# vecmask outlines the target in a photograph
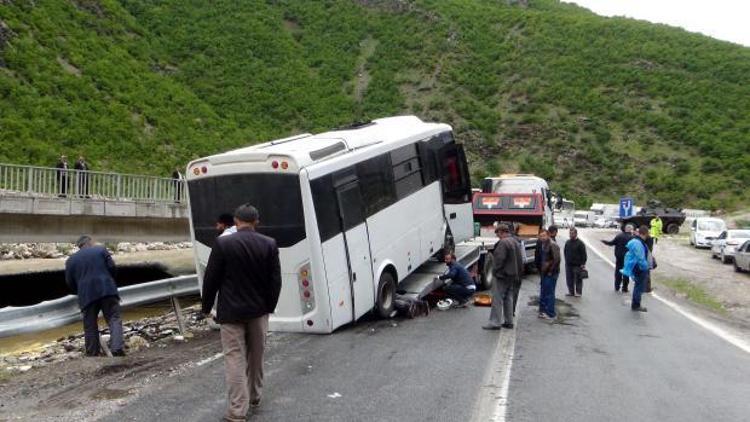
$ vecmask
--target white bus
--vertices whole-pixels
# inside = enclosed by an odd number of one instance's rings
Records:
[[[279,303],[270,321],[271,330],[282,331],[329,333],[373,310],[381,316],[388,316],[393,310],[393,299],[399,283],[444,247],[446,240],[457,243],[470,238],[473,231],[470,182],[464,151],[454,140],[451,127],[445,124],[425,123],[412,115],[380,119],[348,128],[315,135],[305,134],[236,150],[196,160],[187,165],[187,178],[191,228],[198,275],[201,282],[216,233],[213,226],[218,215],[232,211],[241,204],[250,203],[258,208],[260,215],[259,231],[276,239],[280,252],[282,287]]]

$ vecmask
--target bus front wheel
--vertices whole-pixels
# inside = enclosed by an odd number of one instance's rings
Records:
[[[394,308],[394,301],[396,290],[396,284],[392,274],[388,272],[383,272],[380,277],[378,285],[376,303],[376,314],[382,318],[389,318],[393,312]]]

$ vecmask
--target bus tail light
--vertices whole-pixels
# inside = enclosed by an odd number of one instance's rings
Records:
[[[297,276],[298,276],[298,283],[300,294],[301,309],[303,315],[312,311],[315,307],[315,299],[313,285],[311,276],[312,276],[309,263],[299,268]]]

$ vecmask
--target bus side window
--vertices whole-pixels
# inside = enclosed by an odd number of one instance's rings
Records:
[[[391,169],[391,163],[389,154],[383,154],[357,164],[356,168],[362,194],[362,199],[364,204],[365,214],[368,217],[389,206],[395,202],[395,193]]]
[[[398,199],[402,199],[422,188],[423,186],[422,168],[416,144],[411,144],[400,148],[391,152],[391,157],[396,196]]]

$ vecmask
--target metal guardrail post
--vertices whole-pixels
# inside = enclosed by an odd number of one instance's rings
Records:
[[[180,304],[179,299],[175,296],[171,296],[171,302],[175,313],[179,331],[181,335],[185,335],[186,331],[184,318]]]

